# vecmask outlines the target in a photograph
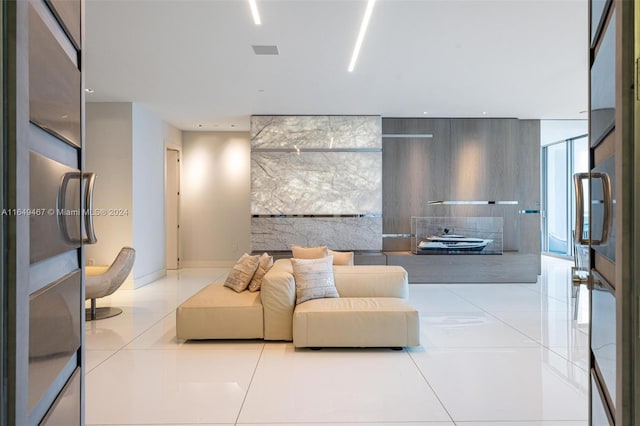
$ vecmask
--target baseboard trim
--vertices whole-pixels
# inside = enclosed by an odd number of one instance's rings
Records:
[[[133,289],[137,289],[144,286],[165,276],[166,276],[166,269],[162,269],[158,270],[146,275],[139,277],[133,279]]]
[[[230,260],[223,260],[221,261],[180,261],[179,265],[180,269],[187,268],[230,268],[235,265],[236,261]]]

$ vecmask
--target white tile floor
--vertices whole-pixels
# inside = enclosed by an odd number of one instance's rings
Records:
[[[206,284],[224,281],[226,269],[189,269],[169,273],[167,277],[138,290],[121,290],[99,303],[125,308],[122,316],[86,324],[86,423],[90,425],[300,425],[456,426],[587,426],[587,292],[582,288],[577,322],[574,318],[569,262],[543,256],[543,275],[536,284],[411,284],[410,298],[421,314],[421,346],[397,352],[385,349],[353,349],[295,350],[290,343],[253,341],[186,342],[175,339],[175,307]]]

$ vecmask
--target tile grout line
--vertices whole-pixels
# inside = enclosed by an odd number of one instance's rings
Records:
[[[586,372],[582,367],[571,360],[566,358],[550,347],[545,346],[542,342],[540,342],[516,328],[502,319],[498,317],[494,314],[483,308],[462,295],[459,294],[452,290],[446,289],[448,291],[464,300],[468,303],[474,306],[497,320],[518,333],[535,343],[540,347],[552,352],[556,355],[580,369]],[[543,294],[539,292],[540,295],[543,296]],[[577,333],[580,331],[576,329]],[[487,348],[491,348],[489,345]]]
[[[461,295],[450,289],[444,289],[447,291],[478,309],[482,312],[489,315],[510,328],[522,335],[533,342],[539,346],[543,345],[534,339],[507,323],[490,312],[482,307],[478,305],[462,295]],[[514,346],[497,347],[493,346],[483,346],[482,348],[507,348],[511,347],[518,348],[520,347]],[[452,311],[443,311],[442,313],[446,314],[450,314]],[[432,314],[435,312],[425,312],[425,314]],[[477,346],[466,347],[469,348],[474,348]],[[458,313],[465,313],[465,311],[461,311]]]
[[[115,350],[106,358],[95,366],[89,371],[85,371],[85,377],[111,358],[118,353],[124,350],[133,350],[131,349],[124,349],[128,346],[141,336],[143,334],[147,332],[152,328],[169,316],[172,312],[170,312],[164,315],[157,321],[152,324],[147,328],[135,336],[128,342],[119,348]],[[86,351],[93,351],[90,349],[85,349],[85,363],[86,361]],[[94,349],[96,351],[103,349]],[[107,351],[110,349],[106,349]]]
[[[132,350],[130,349],[124,349],[128,346],[141,336],[152,328],[157,325],[164,320],[175,311],[180,304],[181,303],[177,303],[176,307],[171,309],[165,314],[160,317],[157,321],[153,322],[150,326],[139,333],[140,334],[135,335],[132,339],[122,346],[116,349],[106,358],[95,366],[89,371],[85,371],[85,376],[89,375],[93,371],[115,355],[120,352],[124,350]],[[219,277],[227,274],[228,272],[219,274],[214,281],[218,281]],[[92,350],[85,348],[85,364],[86,362],[86,352]],[[179,282],[179,277],[171,277],[175,280]],[[111,349],[95,349],[96,351],[100,350],[104,350],[108,351]],[[84,330],[85,338],[88,331]],[[207,285],[208,284],[203,284],[202,288]],[[135,291],[137,289],[132,289],[131,292]],[[148,285],[154,284],[153,282]]]
[[[158,320],[154,322],[147,328],[135,336],[120,349],[121,350],[128,346],[144,334],[164,320],[174,312],[179,307],[181,303],[176,299],[176,306],[172,308],[167,312],[161,316]],[[209,284],[204,284],[201,289],[207,285]]]
[[[447,408],[433,387],[428,380],[423,372],[417,364],[414,358],[412,357],[410,352],[405,348],[404,350],[407,354],[420,375],[431,390],[438,401],[441,405],[443,409],[446,413],[450,420],[455,426],[455,421]]]
[[[237,415],[233,425],[237,425],[245,403],[249,393],[259,365],[266,345],[266,343],[263,343],[260,353],[256,362],[256,364],[251,376],[248,386]]]
[[[576,367],[586,372],[588,372],[583,368],[577,364],[573,361],[565,357],[543,343],[529,336],[522,331],[493,314],[487,311],[486,313],[505,325],[515,331],[522,335],[528,339],[536,343],[540,347],[552,352],[556,355],[568,362],[572,363]],[[578,332],[578,330],[575,331]]]
[[[541,295],[546,296],[554,300],[559,302],[564,303],[567,301],[546,292],[546,293],[537,289],[532,289],[524,287],[524,289],[529,291],[537,293]],[[570,296],[569,298],[574,298]]]

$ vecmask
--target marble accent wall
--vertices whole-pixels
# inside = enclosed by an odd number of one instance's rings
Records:
[[[276,217],[270,218],[266,217],[252,218],[252,224],[251,244],[252,250],[258,251],[281,250],[289,250],[292,244],[303,246],[315,246],[326,245],[335,250],[382,250],[382,244],[381,232],[382,226],[382,217],[319,217],[315,218],[307,217]]]
[[[372,148],[380,150],[382,146],[381,135],[381,117],[377,116],[252,116],[250,133],[252,149],[300,148],[355,149]]]
[[[382,199],[381,152],[286,152],[253,152],[251,156],[251,215],[276,214],[379,214],[382,210]]]
[[[251,116],[251,178],[252,250],[288,250],[291,244],[306,245],[326,245],[337,250],[382,250],[382,157],[381,118],[377,116]]]

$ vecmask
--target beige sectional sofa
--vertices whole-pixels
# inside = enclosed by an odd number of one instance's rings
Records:
[[[335,284],[340,298],[315,299],[296,305],[296,288],[292,265],[290,259],[279,259],[264,277],[260,293],[236,293],[220,284],[211,284],[177,308],[177,337],[183,339],[217,339],[262,338],[269,340],[293,341],[295,347],[399,347],[419,345],[419,316],[417,311],[407,303],[408,293],[408,281],[406,269],[396,266],[369,265],[333,267]],[[261,327],[263,331],[262,335],[255,335]],[[261,307],[262,319],[256,314]]]

